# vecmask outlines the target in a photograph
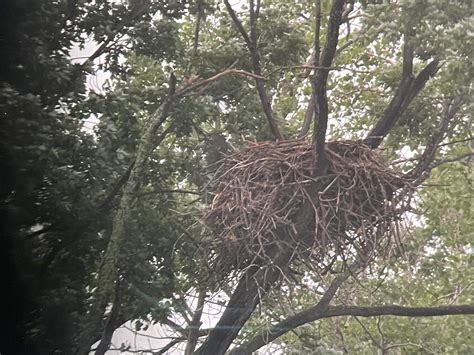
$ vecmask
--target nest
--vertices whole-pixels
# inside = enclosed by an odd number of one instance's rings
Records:
[[[406,184],[399,174],[391,169],[383,162],[380,151],[375,151],[359,142],[351,141],[338,141],[326,143],[326,152],[329,163],[327,172],[322,176],[313,177],[314,166],[310,144],[304,140],[253,143],[246,148],[222,160],[211,181],[210,190],[215,195],[210,209],[204,220],[209,232],[204,242],[206,249],[211,251],[211,267],[224,277],[233,271],[243,270],[251,265],[272,265],[277,254],[291,249],[292,261],[297,260],[326,273],[337,260],[346,260],[355,253],[375,254],[389,245],[389,231],[400,215],[394,202],[398,190]],[[286,265],[276,265],[283,270]]]

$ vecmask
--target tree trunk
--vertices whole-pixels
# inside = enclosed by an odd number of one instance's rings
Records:
[[[77,349],[75,353],[80,355],[89,353],[93,338],[93,334],[103,328],[103,324],[104,313],[115,291],[116,285],[116,281],[119,275],[118,263],[123,241],[127,237],[126,225],[130,220],[130,213],[136,197],[136,193],[138,189],[145,170],[147,158],[153,149],[164,137],[168,132],[166,129],[159,138],[155,137],[157,131],[165,121],[171,108],[171,95],[154,113],[150,119],[150,123],[147,127],[138,144],[135,163],[132,168],[128,179],[124,186],[123,191],[118,208],[114,216],[111,234],[98,275],[97,289],[94,295],[94,302],[79,338]],[[172,88],[170,92],[174,94],[174,85],[170,85]]]

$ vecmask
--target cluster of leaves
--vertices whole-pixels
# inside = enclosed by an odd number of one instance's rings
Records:
[[[128,32],[118,27],[123,23],[128,28],[137,23],[137,30],[156,13],[171,22],[181,17],[185,4],[156,1],[132,4],[104,1],[87,2],[65,1],[8,1],[1,4],[2,59],[0,77],[0,123],[2,167],[1,187],[2,251],[2,271],[5,277],[6,298],[2,305],[3,320],[11,330],[2,334],[1,351],[7,353],[71,353],[84,319],[102,254],[106,246],[121,182],[132,162],[136,144],[148,116],[156,107],[166,91],[161,88],[165,73],[152,67],[153,60],[131,56],[125,65],[118,60],[124,53],[124,47],[112,45],[117,36]],[[176,217],[171,211],[178,205],[176,198],[160,190],[170,190],[186,177],[188,168],[176,169],[177,164],[186,164],[187,155],[173,151],[175,146],[170,142],[166,151],[170,159],[156,160],[143,183],[150,194],[137,205],[128,227],[130,235],[122,265],[122,309],[120,319],[146,317],[151,310],[142,294],[150,294],[157,298],[170,297],[174,286],[171,251],[179,233],[175,227]],[[103,63],[116,74],[117,84],[101,94],[85,91],[86,75],[91,68],[89,62],[85,65],[73,64],[69,57],[72,48],[83,46],[88,38],[110,43]],[[98,121],[93,132],[84,128],[84,121]],[[146,10],[136,18],[132,17],[135,6]],[[168,311],[157,310],[156,317],[163,317]],[[134,36],[130,34],[129,42],[134,43]],[[174,130],[180,133],[182,125]]]

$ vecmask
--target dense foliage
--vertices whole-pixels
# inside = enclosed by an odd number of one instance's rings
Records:
[[[285,139],[297,138],[311,104],[315,24],[315,3],[300,1],[290,4],[278,0],[232,4],[236,20],[224,2],[206,0],[184,1],[144,0],[123,1],[39,0],[8,1],[0,3],[0,137],[1,177],[0,184],[3,286],[2,319],[7,330],[1,333],[0,353],[10,354],[61,354],[84,353],[100,339],[99,352],[108,348],[113,331],[128,320],[140,320],[137,327],[151,323],[168,324],[173,315],[189,316],[177,330],[189,353],[193,353],[199,333],[199,306],[194,313],[183,302],[184,296],[232,291],[205,283],[213,277],[200,258],[201,218],[213,200],[206,187],[220,157],[245,146],[245,141],[272,141],[276,135],[268,121],[271,114]],[[396,305],[431,307],[473,303],[472,212],[473,177],[472,116],[474,7],[470,1],[446,2],[393,2],[381,4],[347,1],[345,18],[339,28],[339,41],[328,80],[329,114],[327,140],[363,139],[383,114],[401,85],[401,73],[406,71],[407,48],[412,48],[412,78],[434,61],[440,66],[400,115],[383,144],[384,155],[391,167],[403,173],[416,170],[441,122],[449,116],[425,174],[389,257],[377,259],[361,274],[344,282],[332,304],[364,306]],[[473,322],[469,315],[427,318],[381,316],[365,319],[351,315],[318,320],[284,334],[274,342],[284,352],[356,353],[401,351],[408,353],[473,353]],[[273,288],[241,331],[236,343],[244,345],[271,326],[318,303],[334,276],[313,274],[302,264],[295,264],[292,287]],[[319,1],[321,8],[321,48],[326,38],[332,2]],[[94,47],[88,58],[70,58],[76,49]],[[89,83],[105,74],[110,78],[98,89]],[[266,112],[261,84],[272,112]]]

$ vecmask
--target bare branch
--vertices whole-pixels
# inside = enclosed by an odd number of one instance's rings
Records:
[[[254,338],[250,341],[236,348],[229,353],[232,355],[239,355],[250,354],[266,344],[269,343],[283,334],[297,327],[298,326],[294,326],[291,329],[285,325],[285,321],[278,323],[279,330],[273,327],[261,337],[261,335]],[[316,305],[309,310],[320,312],[328,308],[331,301],[344,281],[356,271],[360,266],[357,261],[334,279],[322,297]],[[303,314],[301,318],[302,323],[297,325],[301,325],[309,322],[311,320],[307,320]],[[288,320],[292,319],[291,316]]]
[[[313,49],[312,61],[313,62],[309,63],[315,67],[311,69],[319,69],[320,54],[320,38],[321,16],[321,4],[320,0],[315,0],[315,27]],[[304,137],[309,131],[314,114],[315,110],[315,94],[313,89],[308,106],[306,110],[305,115],[301,129],[298,136],[300,138]]]
[[[321,17],[321,1],[319,0],[315,0],[315,25],[314,42],[313,46],[314,50],[314,54],[313,63],[312,63],[315,67],[319,66],[320,60],[320,39]]]
[[[325,150],[325,145],[328,117],[327,84],[329,70],[325,70],[317,69],[312,79],[314,101],[315,121],[312,140],[312,148],[315,164],[315,171],[322,175],[326,169],[327,161]],[[345,0],[335,0],[332,5],[329,17],[325,46],[318,64],[324,67],[330,67],[334,58],[336,51],[339,35],[339,27],[341,23],[343,9]],[[315,54],[319,50],[315,47]],[[318,45],[319,41],[314,42]]]
[[[364,143],[373,148],[378,147],[386,136],[394,126],[400,116],[423,88],[429,79],[436,74],[439,68],[439,61],[435,59],[428,64],[414,79],[413,74],[413,68],[414,48],[413,37],[414,33],[411,29],[404,34],[403,62],[402,77],[394,96],[389,105],[381,117],[364,140]]]
[[[198,12],[196,24],[194,34],[193,55],[192,54],[193,58],[197,56],[198,51],[199,39],[200,27],[202,18],[204,14],[203,7],[203,0],[198,0],[197,3],[197,10]]]
[[[358,324],[359,324],[366,334],[370,339],[374,345],[378,348],[382,350],[384,349],[383,344],[380,344],[379,342],[372,334],[362,321],[361,322],[357,316],[354,316],[354,318]]]
[[[201,195],[201,193],[197,191],[186,190],[178,189],[164,189],[162,190],[158,190],[150,191],[139,193],[139,196],[153,195],[158,194],[175,193],[180,194],[184,194]]]
[[[469,159],[474,156],[474,152],[470,152],[456,157],[448,158],[437,161],[435,161],[430,165],[430,169],[433,169],[441,165],[449,163],[460,162],[466,159]]]
[[[204,306],[206,295],[206,290],[200,290],[198,296],[197,305],[195,310],[190,324],[189,325],[187,343],[185,351],[185,355],[192,355],[196,346],[198,339],[200,335],[199,329],[201,325],[201,318]]]
[[[82,69],[94,61],[98,57],[103,54],[108,47],[109,43],[113,41],[120,32],[134,20],[146,13],[149,8],[150,2],[149,0],[145,0],[137,6],[132,9],[128,17],[127,17],[118,23],[109,35],[96,50],[87,60],[82,63],[80,67]]]
[[[243,355],[250,354],[284,334],[302,325],[321,319],[342,316],[348,316],[371,317],[388,315],[406,317],[430,317],[452,315],[469,315],[474,314],[474,305],[448,305],[433,307],[406,307],[395,305],[369,307],[351,306],[329,306],[322,308],[317,305],[313,307],[300,312],[282,321],[268,329],[264,336],[260,335],[255,337],[251,340],[243,345],[235,349],[231,354],[236,354]]]
[[[252,45],[252,42],[241,22],[238,18],[237,15],[228,1],[229,0],[224,0],[224,3],[228,12],[232,19],[235,25],[242,36],[246,44],[249,49]]]
[[[263,79],[258,78],[262,76],[260,61],[260,57],[257,46],[257,30],[256,23],[259,13],[260,2],[257,2],[257,9],[254,8],[253,0],[250,1],[250,26],[251,28],[250,37],[247,33],[237,15],[227,0],[223,0],[226,8],[234,23],[244,40],[251,56],[253,71],[256,75],[255,80],[257,89],[264,113],[265,113],[270,129],[272,133],[277,140],[283,140],[284,138],[278,126],[278,121],[272,108],[270,100],[266,92]]]
[[[283,69],[295,69],[312,70],[312,69],[329,71],[336,70],[344,70],[351,71],[357,73],[363,73],[368,74],[372,72],[365,70],[360,70],[345,66],[331,66],[327,67],[323,66],[317,66],[305,64],[304,65],[284,66],[278,68],[273,70],[264,76],[268,77],[274,73]]]
[[[308,134],[311,124],[313,120],[314,112],[315,100],[315,96],[312,94],[308,103],[307,110],[306,108],[304,119],[300,131],[298,135],[298,138],[302,138],[306,136]]]
[[[156,352],[156,353],[161,354],[165,354],[173,347],[181,342],[185,340],[185,338],[177,338],[173,340],[172,340],[165,346]],[[128,349],[127,351],[129,351]]]
[[[434,160],[438,146],[443,139],[446,132],[447,132],[449,123],[459,111],[461,106],[460,100],[455,100],[453,99],[446,103],[440,120],[428,141],[425,149],[417,165],[409,172],[405,176],[406,178],[420,183],[428,174],[432,168],[431,165]]]
[[[260,80],[266,80],[266,78],[262,76],[256,74],[241,70],[233,69],[227,69],[211,77],[195,83],[193,85],[193,81],[188,80],[183,86],[176,91],[176,96],[180,97],[185,95],[190,92],[219,80],[223,77],[230,75],[235,75],[248,76]],[[198,78],[194,77],[196,81],[196,79]]]

